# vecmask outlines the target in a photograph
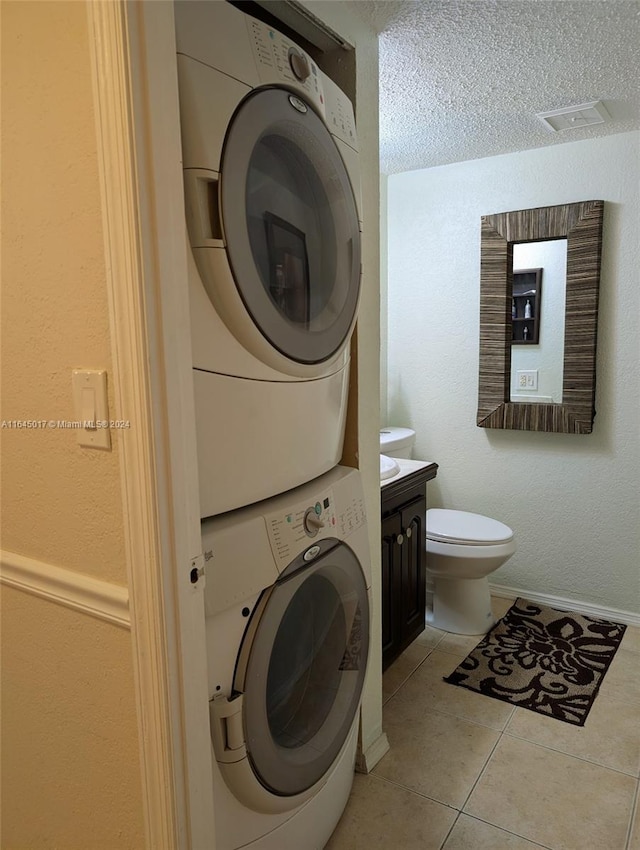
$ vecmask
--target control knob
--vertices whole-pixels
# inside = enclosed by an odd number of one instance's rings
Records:
[[[310,76],[310,70],[309,63],[305,56],[294,48],[290,48],[288,55],[289,64],[294,75],[299,81],[303,82]]]
[[[309,507],[304,515],[303,522],[305,533],[310,537],[315,537],[318,533],[326,525],[320,517],[314,507]]]

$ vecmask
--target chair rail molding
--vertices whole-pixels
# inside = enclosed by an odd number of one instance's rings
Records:
[[[6,550],[0,550],[0,582],[6,585],[83,613],[126,629],[130,629],[129,602],[129,593],[126,587],[94,578],[89,575],[57,566]]]

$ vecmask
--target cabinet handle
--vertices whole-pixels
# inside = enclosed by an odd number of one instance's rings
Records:
[[[404,541],[404,537],[401,533],[396,536],[396,541],[395,541],[397,545],[402,545]]]
[[[405,531],[405,532],[407,539],[410,539],[412,535],[412,531],[411,527],[408,527]]]

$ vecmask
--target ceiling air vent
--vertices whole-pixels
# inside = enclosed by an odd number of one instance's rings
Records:
[[[582,128],[603,123],[609,120],[609,116],[602,102],[596,101],[575,106],[537,114],[547,129],[551,132]]]

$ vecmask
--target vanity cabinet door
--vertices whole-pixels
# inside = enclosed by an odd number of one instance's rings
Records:
[[[383,669],[385,669],[398,654],[396,649],[398,641],[399,629],[400,600],[402,595],[401,584],[400,552],[396,541],[401,531],[401,514],[396,511],[382,520],[382,549],[381,553],[382,569],[382,647]]]
[[[402,622],[401,626],[402,636],[402,649],[409,645],[425,628],[426,599],[426,564],[425,541],[426,497],[420,496],[401,510],[401,521],[404,532],[404,540],[402,548],[402,602],[401,606]]]
[[[426,496],[422,493],[384,516],[382,520],[382,641],[383,671],[425,629],[426,588],[425,531]]]

